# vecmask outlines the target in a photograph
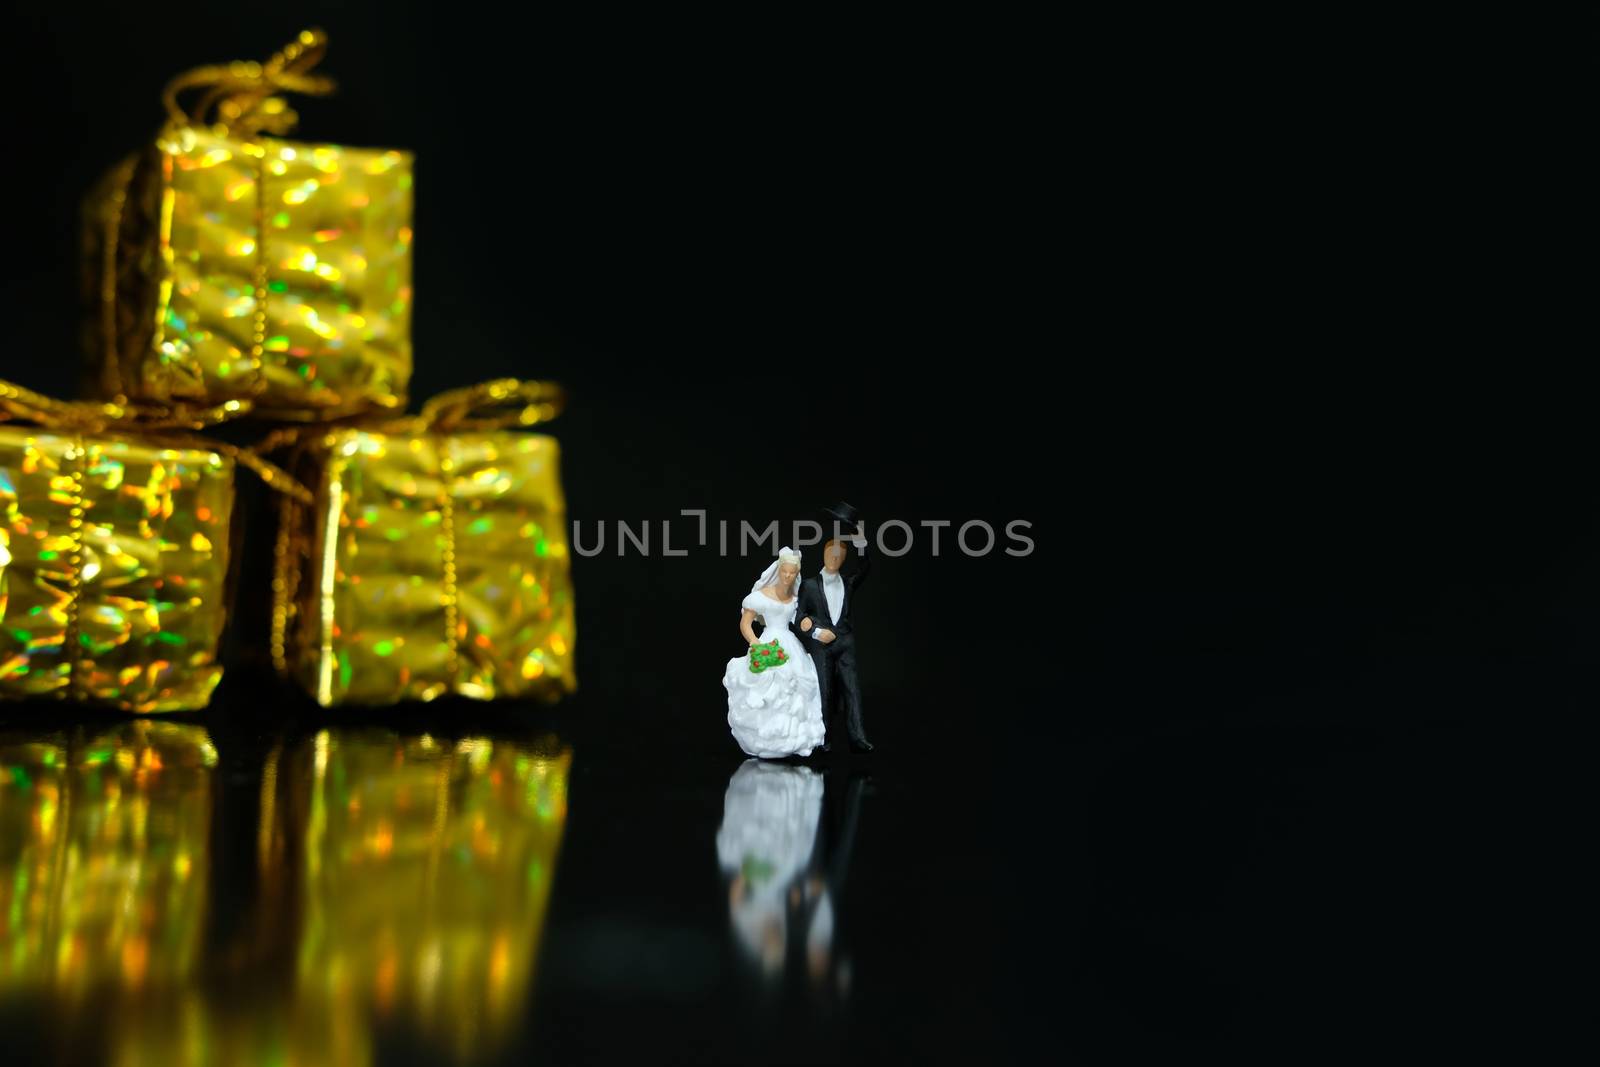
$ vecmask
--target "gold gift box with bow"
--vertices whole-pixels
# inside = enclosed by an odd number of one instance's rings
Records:
[[[573,658],[575,622],[557,441],[549,436],[509,430],[543,421],[560,409],[560,390],[544,383],[503,380],[445,394],[427,403],[420,416],[360,427],[300,432],[289,466],[315,498],[311,505],[285,497],[279,530],[272,651],[279,670],[294,677],[322,704],[383,704],[455,694],[480,699],[526,696],[554,699],[575,689]]]
[[[97,391],[107,399],[202,403],[251,398],[258,413],[285,420],[320,420],[362,410],[404,408],[411,365],[413,157],[408,152],[292,142],[265,135],[288,133],[297,117],[277,92],[328,93],[333,82],[307,73],[326,49],[326,36],[310,30],[269,61],[197,68],[172,80],[163,98],[170,118],[153,145],[114,168],[91,194],[85,209],[85,289],[94,311],[87,331]],[[202,88],[205,94],[187,111],[179,102],[180,94]]]
[[[210,409],[164,408],[59,401],[0,380],[0,699],[56,698],[105,704],[139,713],[203,708],[222,674],[217,652],[225,620],[236,459],[282,492],[310,496],[279,469],[238,447],[197,437],[192,431],[244,413],[249,405],[236,401]]]

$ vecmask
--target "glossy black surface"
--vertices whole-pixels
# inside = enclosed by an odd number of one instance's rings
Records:
[[[544,1062],[615,1061],[663,1052],[674,1060],[811,1062],[911,1052],[928,1058],[984,1049],[995,1036],[998,929],[986,774],[970,760],[920,761],[907,751],[761,765],[767,793],[738,795],[729,782],[745,763],[734,748],[686,754],[668,731],[619,738],[575,721],[582,700],[559,710],[449,706],[322,727],[287,700],[276,724],[221,714],[133,727],[114,719],[11,725],[0,734],[0,761],[13,776],[0,786],[0,877],[12,908],[0,1005],[11,1047],[76,1062]],[[550,760],[572,759],[551,837],[522,843],[552,881],[547,912],[518,888],[524,865],[498,862],[549,810],[485,802],[486,779],[517,757]],[[149,730],[163,731],[164,765],[129,773],[109,796],[91,760],[134,750]],[[40,781],[39,745],[56,745],[69,769],[62,778]],[[736,861],[719,860],[718,832],[739,822],[746,830]],[[105,837],[103,827],[128,821],[128,804],[143,805],[139,831]],[[185,849],[193,855],[182,889],[163,873]],[[485,746],[498,755],[475,780],[464,762]],[[212,768],[182,757],[210,743],[218,753]],[[455,760],[455,788],[438,787],[440,760]],[[38,824],[72,810],[52,835]]]
[[[1209,1052],[1312,1055],[1444,1030],[1454,1039],[1495,1032],[1497,858],[1516,831],[1505,814],[1526,768],[1524,754],[1458,716],[1530,686],[1521,669],[1456,666],[1440,675],[1384,673],[1247,695],[1225,716],[1125,704],[1120,727],[1074,731],[1058,745],[1004,756],[982,742],[940,750],[898,736],[914,709],[885,701],[879,753],[761,765],[787,795],[756,813],[732,785],[744,762],[705,729],[608,729],[581,698],[560,710],[451,705],[330,722],[287,699],[267,718],[246,707],[170,727],[213,742],[219,759],[181,791],[153,789],[144,849],[123,849],[120,908],[145,923],[94,924],[108,899],[65,865],[26,872],[16,850],[21,826],[37,822],[47,799],[13,779],[0,786],[0,884],[14,891],[27,872],[54,886],[53,942],[29,958],[13,921],[0,1008],[9,1044],[41,1062],[469,1062],[805,1062],[1025,1058],[1040,1039],[1092,1058]],[[551,881],[547,913],[518,892],[523,867],[491,860],[550,810],[486,806],[456,789],[450,811],[393,799],[419,766],[419,744],[462,762],[485,743],[508,758],[572,758],[555,849],[536,834],[530,847]],[[25,746],[54,738],[79,753],[127,725],[97,717],[71,725],[10,724],[0,734],[8,773]],[[171,859],[170,838],[212,819],[193,856],[201,891],[182,897],[127,870]],[[319,746],[347,771],[363,805],[341,835],[312,797]],[[717,839],[735,822],[766,844],[725,863]],[[70,963],[66,913],[97,939],[86,966]],[[762,905],[748,883],[766,876],[785,884]],[[371,849],[373,827],[393,823],[393,846]],[[1397,682],[1435,696],[1396,702]],[[1197,678],[1191,700],[1221,680]],[[468,857],[475,833],[492,847]],[[429,966],[455,981],[427,984]],[[146,927],[169,935],[135,944]]]

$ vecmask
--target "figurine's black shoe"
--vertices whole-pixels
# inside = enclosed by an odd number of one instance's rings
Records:
[[[831,752],[831,745],[826,742],[814,747],[814,751],[824,753]]]
[[[864,738],[852,738],[851,745],[854,750],[860,752],[869,752],[873,750],[875,746]]]

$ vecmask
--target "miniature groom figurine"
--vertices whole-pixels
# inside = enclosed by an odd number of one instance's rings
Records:
[[[840,573],[847,554],[843,541],[830,539],[824,547],[822,573],[803,579],[799,594],[796,628],[816,667],[825,724],[834,718],[833,699],[837,693],[844,701],[848,734],[853,748],[860,752],[874,749],[864,732],[852,617],[856,595],[871,566],[864,529],[856,508],[842,502],[824,510],[838,529],[842,526],[851,529],[850,539],[862,556],[860,564],[849,577]],[[830,744],[825,742],[820,748],[828,751]]]

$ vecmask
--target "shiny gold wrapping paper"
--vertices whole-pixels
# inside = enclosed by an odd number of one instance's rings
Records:
[[[293,124],[269,90],[328,91],[321,81],[258,73],[254,80],[228,68],[200,69],[174,85],[213,87],[208,99],[233,125],[211,124],[178,108],[169,86],[171,119],[150,147],[113,168],[85,205],[85,287],[93,312],[87,333],[101,395],[159,402],[215,402],[252,397],[258,413],[283,419],[320,419],[372,408],[403,408],[411,366],[413,156],[405,151],[295,142],[263,135],[255,126]]]
[[[314,491],[316,503],[308,507],[286,497],[280,534],[274,649],[280,668],[297,678],[321,704],[382,704],[457,694],[480,699],[533,696],[551,699],[575,689],[573,654],[575,622],[557,441],[545,435],[512,432],[396,433],[346,428],[325,433],[305,451],[297,473]]]
[[[223,672],[216,655],[225,617],[234,463],[224,455],[202,449],[166,447],[115,434],[95,435],[0,425],[0,699],[52,697],[103,703],[138,713],[203,708]]]

